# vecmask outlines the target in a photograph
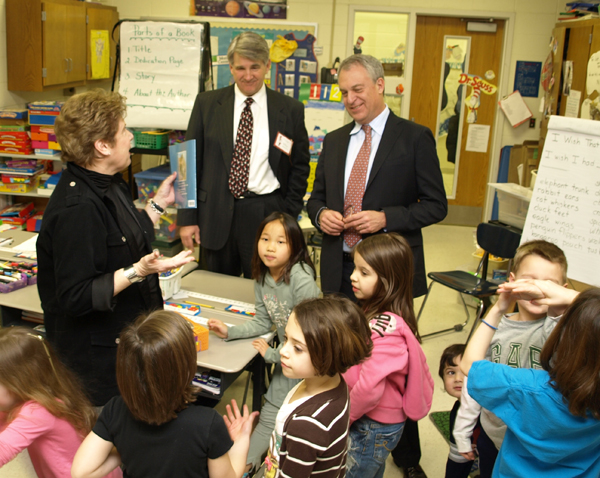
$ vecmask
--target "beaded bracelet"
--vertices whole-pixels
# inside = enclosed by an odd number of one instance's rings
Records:
[[[487,322],[483,319],[481,319],[482,324],[483,323],[495,331],[499,330],[498,329],[498,328],[493,326]]]
[[[166,212],[165,209],[160,206],[152,199],[150,199],[149,202],[151,209],[155,212],[161,215],[165,213]]]

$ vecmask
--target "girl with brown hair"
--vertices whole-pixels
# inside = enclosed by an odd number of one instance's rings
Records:
[[[141,316],[121,333],[117,354],[117,379],[121,395],[110,400],[104,408],[92,432],[86,437],[75,458],[71,472],[74,478],[93,478],[102,476],[122,463],[125,477],[159,477],[240,478],[245,466],[252,424],[258,412],[249,414],[246,405],[242,416],[233,400],[234,415],[227,406],[229,416],[225,423],[215,410],[201,406],[190,406],[197,389],[191,384],[196,370],[197,353],[191,326],[182,316],[174,312],[159,310]]]
[[[0,467],[7,463],[27,447],[36,474],[42,478],[69,476],[73,458],[85,435],[90,431],[96,420],[96,414],[75,376],[57,358],[49,344],[32,330],[24,327],[0,328],[0,430]],[[109,475],[114,478],[122,476],[121,470],[117,469]]]
[[[431,407],[433,391],[433,381],[422,350],[412,303],[413,253],[406,239],[396,233],[385,233],[369,237],[358,243],[353,253],[355,268],[351,276],[353,291],[369,320],[373,350],[371,357],[364,362],[349,369],[344,375],[350,391],[350,449],[348,455],[347,478],[383,478],[386,458],[400,440],[407,418],[418,420],[424,417]]]

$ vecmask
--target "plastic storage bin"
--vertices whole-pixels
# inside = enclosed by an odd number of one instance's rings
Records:
[[[179,231],[177,227],[177,209],[173,207],[168,207],[165,214],[161,215],[158,222],[154,225],[155,233],[155,243],[159,240],[161,244],[154,246],[157,248],[165,255],[166,248],[169,248],[171,253],[176,244],[177,243],[172,242],[178,240],[179,236]],[[146,201],[138,200],[134,203],[137,209],[142,210],[146,207]],[[179,244],[182,248],[180,241]]]
[[[143,171],[134,174],[135,179],[138,189],[138,199],[144,203],[155,196],[157,190],[162,182],[171,174],[169,165],[163,165]]]
[[[499,204],[498,211],[498,218],[500,222],[522,229],[524,226],[528,209],[532,194],[532,190],[514,183],[489,183],[490,186],[496,189]]]
[[[136,148],[151,149],[161,149],[167,147],[169,143],[169,136],[170,130],[163,130],[159,131],[147,132],[133,130]]]

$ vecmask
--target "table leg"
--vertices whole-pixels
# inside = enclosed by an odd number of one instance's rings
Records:
[[[262,398],[266,390],[265,379],[266,372],[265,371],[265,362],[263,357],[258,353],[253,361],[251,369],[252,373],[253,386],[252,411],[260,411],[262,407]]]

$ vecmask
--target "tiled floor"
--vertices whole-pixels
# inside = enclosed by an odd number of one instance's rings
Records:
[[[436,225],[423,230],[427,271],[440,271],[461,268],[472,268],[477,262],[471,255],[474,250],[473,232],[474,228],[469,227]],[[433,289],[419,324],[420,333],[425,334],[443,328],[447,328],[464,321],[464,310],[456,293],[437,284]],[[458,333],[451,333],[424,339],[423,346],[432,375],[435,381],[435,391],[433,400],[432,411],[450,410],[455,400],[444,392],[442,382],[437,374],[440,355],[444,348],[453,343],[465,342],[472,323],[474,312],[471,308],[471,320],[466,329]],[[422,455],[421,464],[429,478],[439,478],[444,476],[448,447],[445,441],[427,416],[420,423],[420,428]],[[0,469],[0,478],[23,478],[35,477],[27,454],[23,453],[17,459]],[[216,407],[220,412],[224,412],[224,406],[233,398],[241,402],[246,378],[244,373],[225,394],[225,399]],[[399,478],[404,475],[389,458],[384,478]],[[417,313],[423,299],[417,299],[414,305]]]

